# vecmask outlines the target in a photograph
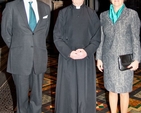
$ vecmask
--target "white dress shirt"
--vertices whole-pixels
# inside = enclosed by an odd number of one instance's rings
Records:
[[[32,5],[32,7],[35,13],[36,17],[37,24],[39,20],[39,15],[38,10],[37,1],[35,0],[23,0],[24,4],[27,17],[28,23],[29,21],[29,2],[33,2]]]

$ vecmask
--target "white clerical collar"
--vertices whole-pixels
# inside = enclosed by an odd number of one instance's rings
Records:
[[[76,6],[76,9],[80,9],[81,6]]]

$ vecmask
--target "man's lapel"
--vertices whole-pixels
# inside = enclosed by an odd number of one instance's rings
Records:
[[[39,1],[37,0],[37,4],[39,17],[39,20],[36,26],[35,31],[40,27],[37,26],[39,26],[42,19],[42,11],[41,7],[42,7]]]
[[[26,25],[29,27],[26,13],[23,1],[24,0],[20,0],[20,1],[17,7],[18,7],[18,11],[21,12],[19,14],[21,15],[24,22],[25,22],[25,26]]]

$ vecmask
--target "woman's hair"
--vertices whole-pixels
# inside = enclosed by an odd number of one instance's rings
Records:
[[[126,1],[128,0],[124,0],[124,2]],[[112,1],[110,0],[109,0],[110,2]]]

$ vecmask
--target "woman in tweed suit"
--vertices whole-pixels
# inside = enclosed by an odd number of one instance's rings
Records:
[[[133,78],[133,72],[138,69],[141,54],[140,45],[140,39],[139,35],[140,29],[140,21],[137,13],[133,10],[126,7],[124,3],[124,0],[111,0],[110,10],[101,13],[100,17],[101,23],[101,34],[102,32],[101,38],[101,42],[96,55],[97,62],[97,66],[100,71],[104,71],[104,84],[105,88],[109,91],[109,101],[110,105],[111,113],[116,113],[117,107],[118,98],[118,94],[120,94],[120,103],[121,113],[127,113],[129,102],[129,94],[132,90]],[[120,71],[118,65],[118,56],[121,55],[127,54],[131,54],[132,53],[133,55],[133,62],[127,67],[132,69],[130,69],[125,71]]]

